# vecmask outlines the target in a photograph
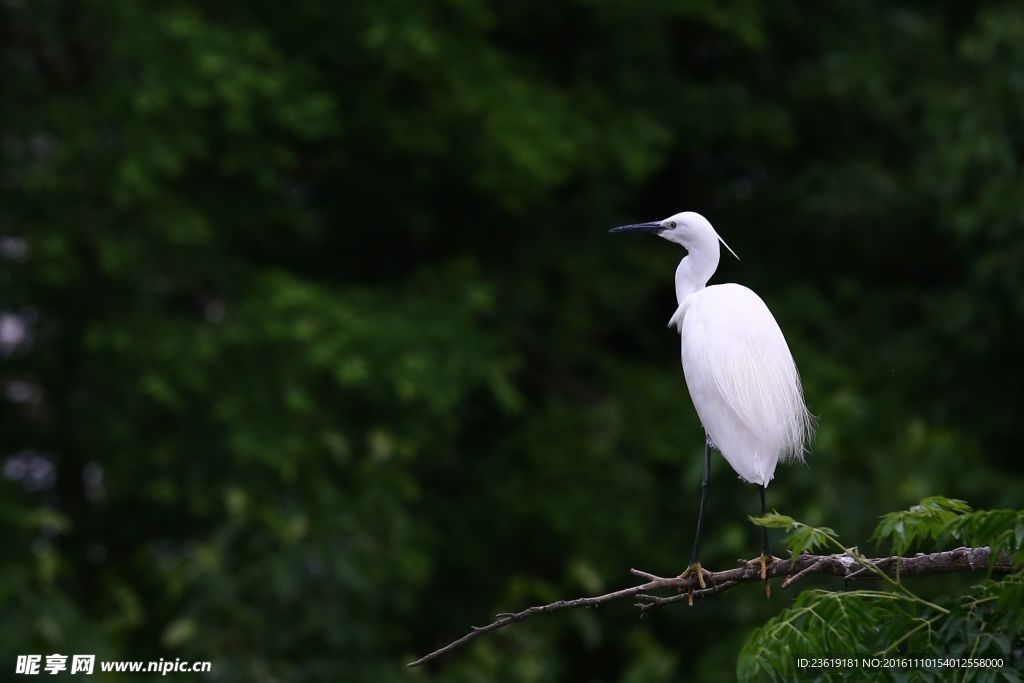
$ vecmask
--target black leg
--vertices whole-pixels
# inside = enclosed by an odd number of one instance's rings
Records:
[[[763,517],[766,513],[766,486],[761,486],[760,489],[761,513]],[[768,550],[768,542],[767,527],[762,527],[763,537],[763,556],[770,556]]]
[[[771,590],[767,574],[767,564],[771,556],[768,550],[768,540],[767,527],[762,527],[763,541],[763,548],[762,555],[760,559],[761,577],[764,582],[765,592],[766,597],[771,598]],[[766,486],[760,486],[760,491],[761,511],[763,517],[766,513]]]
[[[696,528],[694,543],[690,561],[690,565],[697,563],[699,558],[699,544],[706,501],[708,490],[710,486],[711,450],[710,444],[705,442],[705,461],[704,474],[701,487],[701,496]]]

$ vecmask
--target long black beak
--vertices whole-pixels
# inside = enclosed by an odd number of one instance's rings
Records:
[[[646,222],[615,227],[608,232],[612,233],[635,232],[652,232],[657,233],[662,231],[666,228],[659,222]]]

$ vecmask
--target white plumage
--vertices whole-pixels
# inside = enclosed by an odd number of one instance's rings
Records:
[[[685,310],[678,328],[681,338],[683,371],[693,404],[711,441],[743,480],[764,486],[773,478],[776,465],[780,459],[802,459],[810,422],[803,400],[799,376],[782,332],[764,302],[751,289],[735,284],[723,284],[702,289],[690,295],[680,306]]]
[[[624,226],[616,231],[650,231],[685,247],[688,251],[676,271],[675,281],[678,307],[669,324],[680,332],[683,370],[691,399],[709,439],[742,479],[764,487],[772,480],[778,460],[801,460],[812,433],[812,419],[805,405],[798,371],[781,329],[762,299],[748,288],[737,284],[705,286],[719,264],[719,242],[724,243],[704,216],[686,211],[659,222]]]

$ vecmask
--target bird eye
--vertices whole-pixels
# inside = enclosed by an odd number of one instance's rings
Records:
[[[671,229],[675,229],[676,227],[676,223],[675,221],[671,221],[668,223],[668,227]]]

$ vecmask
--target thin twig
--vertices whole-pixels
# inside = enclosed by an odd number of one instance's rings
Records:
[[[665,597],[650,595],[643,593],[636,595],[636,599],[641,600],[634,605],[640,609],[642,614],[653,608],[668,604],[685,600],[700,599],[722,592],[739,585],[740,581],[728,581],[703,589],[693,591],[691,596],[689,591],[675,595]]]
[[[593,607],[627,598],[637,598],[641,614],[662,605],[689,600],[691,590],[693,597],[709,597],[744,582],[761,581],[759,563],[753,560],[733,569],[703,574],[708,588],[700,589],[696,576],[669,578],[636,569],[629,570],[633,575],[646,579],[645,583],[597,596],[558,601],[525,609],[519,612],[498,614],[494,621],[484,626],[474,627],[462,637],[410,663],[410,667],[420,666],[487,633],[540,614],[582,607]],[[854,558],[862,564],[868,563],[876,574],[888,581],[893,579],[882,566],[891,565],[899,571],[900,578],[946,573],[971,571],[988,567],[989,548],[962,548],[930,554],[918,554],[914,557]],[[832,555],[801,555],[794,560],[775,558],[767,565],[767,578],[784,576],[798,570],[783,583],[783,588],[810,574],[832,575],[847,578],[861,572],[866,567],[860,566],[852,573],[850,557],[845,552]],[[1015,569],[1008,556],[1002,556],[990,569],[998,573],[1008,573]],[[649,595],[658,590],[675,590],[680,594],[664,597]]]
[[[478,637],[484,633],[499,629],[510,624],[539,614],[580,607],[590,607],[636,595],[651,590],[656,590],[662,587],[662,581],[670,581],[666,579],[657,581],[651,581],[642,585],[624,589],[599,596],[579,598],[571,600],[562,600],[539,606],[533,606],[516,613],[507,613],[486,626],[474,628],[461,638],[409,664],[410,668],[419,666]]]
[[[784,580],[781,586],[782,589],[786,589],[790,586],[806,576],[806,575],[814,573],[828,558],[823,558],[803,569],[797,573]]]

